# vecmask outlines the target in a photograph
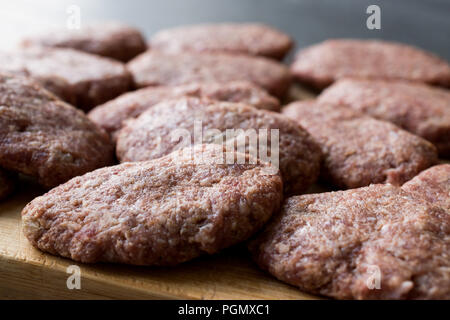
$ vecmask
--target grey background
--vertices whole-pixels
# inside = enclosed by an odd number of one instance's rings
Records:
[[[65,27],[68,15],[65,9],[72,4],[80,6],[82,23],[94,20],[121,20],[141,28],[149,38],[158,29],[185,24],[226,21],[259,21],[273,25],[285,31],[295,38],[298,48],[333,37],[377,38],[400,41],[422,47],[450,60],[450,0],[322,0],[199,0],[167,0],[163,1],[125,0],[68,0],[42,0],[38,1],[24,0],[7,1],[1,0],[0,27],[2,31],[0,46],[11,47],[20,36],[53,27]],[[372,3],[381,6],[381,30],[367,30],[366,25],[366,7]]]

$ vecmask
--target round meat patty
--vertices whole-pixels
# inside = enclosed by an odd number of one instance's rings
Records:
[[[88,119],[83,112],[65,103],[30,79],[0,73],[0,166],[6,169],[23,173],[37,178],[38,182],[47,187],[52,187],[64,182],[73,177],[113,163],[114,156],[112,144],[107,134]]]
[[[120,162],[133,161],[142,161],[159,158],[175,150],[192,144],[211,143],[226,145],[235,150],[235,146],[244,148],[238,150],[246,151],[263,160],[268,156],[270,162],[280,168],[283,178],[285,192],[289,194],[302,192],[316,180],[319,172],[321,154],[319,148],[313,141],[309,134],[295,122],[277,113],[258,109],[242,104],[229,103],[191,97],[167,101],[154,106],[135,119],[128,121],[118,134],[116,152]]]
[[[10,195],[13,190],[15,186],[15,180],[14,175],[9,172],[0,169],[0,200],[1,200],[5,198],[9,195]]]
[[[130,61],[127,65],[134,78],[135,84],[139,87],[165,85],[169,86],[187,84],[194,82],[213,82],[224,83],[232,81],[249,81],[263,88],[278,98],[282,98],[286,93],[289,87],[291,80],[290,74],[288,68],[282,64],[267,58],[261,57],[255,57],[244,55],[236,55],[220,53],[197,53],[189,52],[174,54],[165,53],[154,50],[150,50]]]
[[[151,39],[151,48],[170,53],[183,53],[188,51],[201,52],[220,52],[237,53],[255,55],[278,59],[282,59],[293,46],[293,40],[286,34],[272,27],[263,24],[255,23],[221,23],[217,24],[204,24],[178,27],[157,32]]]
[[[345,191],[298,196],[287,199],[280,214],[275,217],[263,233],[250,243],[250,249],[257,263],[279,279],[296,286],[304,291],[340,299],[450,299],[450,215],[443,210],[415,197],[398,187],[390,185],[372,185],[367,187]]]
[[[280,107],[279,101],[257,86],[249,82],[239,81],[240,82],[218,83],[195,83],[177,86],[169,86],[149,87],[125,94],[117,98],[97,107],[90,111],[88,115],[91,120],[111,134],[115,138],[117,131],[122,127],[125,120],[131,118],[135,118],[151,107],[162,101],[185,96],[207,97],[215,100],[233,102],[240,102],[248,104],[260,109],[266,109],[275,111],[279,111]]]
[[[342,78],[347,77],[389,79],[399,79],[422,82],[450,87],[450,67],[448,63],[433,55],[418,48],[399,43],[376,40],[335,39],[323,42],[301,50],[297,55],[291,67],[291,72],[296,79],[311,86],[321,89]]]
[[[269,164],[257,163],[244,154],[246,164],[224,164],[223,148],[216,145],[198,145],[193,148],[180,150],[161,158],[146,162],[127,163],[111,167],[103,168],[74,179],[35,199],[24,208],[22,215],[24,233],[34,246],[44,251],[86,263],[103,262],[113,262],[140,265],[174,265],[194,258],[204,253],[212,254],[246,239],[262,226],[279,207],[282,196],[282,181],[278,171],[273,172]]]
[[[450,90],[435,88],[424,84],[400,81],[345,79],[337,82],[325,90],[318,98],[319,102],[336,105],[344,105],[352,109],[382,120],[391,122],[406,130],[418,135],[431,142],[438,148],[440,155],[450,157]]]
[[[125,92],[130,88],[132,79],[130,73],[126,70],[125,65],[120,62],[75,50],[69,49],[42,47],[34,47],[24,50],[0,53],[0,70],[32,77],[47,89],[69,103],[82,109],[87,110],[97,105],[105,102]]]
[[[450,215],[450,164],[442,164],[430,168],[424,171],[414,178],[403,185],[402,188],[406,191],[426,200],[435,205],[444,208]]]
[[[39,46],[66,48],[71,48],[89,53],[107,57],[126,62],[148,49],[143,36],[137,29],[121,23],[112,21],[108,22],[83,25],[81,29],[68,30],[66,29],[52,30],[44,34],[38,35],[24,39],[22,42],[22,47]]]
[[[321,175],[324,180],[342,188],[354,188],[366,186],[375,183],[390,183],[396,185],[400,185],[414,177],[420,172],[438,162],[437,150],[432,144],[421,138],[399,128],[391,123],[370,118],[343,106],[323,104],[313,100],[292,103],[283,109],[283,114],[295,120],[312,135],[321,148],[324,156]]]

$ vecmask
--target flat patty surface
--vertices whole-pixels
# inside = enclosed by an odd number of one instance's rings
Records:
[[[280,105],[279,100],[270,95],[264,90],[249,82],[241,81],[236,82],[222,83],[195,83],[177,86],[171,86],[149,87],[125,94],[117,98],[97,107],[90,111],[89,118],[115,137],[117,131],[123,126],[123,122],[130,118],[135,118],[151,107],[162,101],[187,96],[204,97],[221,101],[236,102],[240,102],[248,104],[260,109],[279,111]]]
[[[237,53],[262,56],[278,59],[282,59],[293,46],[293,40],[286,34],[272,27],[263,24],[253,23],[222,23],[218,24],[204,24],[178,27],[157,32],[151,39],[151,47],[161,51],[173,53],[182,53],[187,51],[202,52],[220,52]]]
[[[391,122],[406,130],[418,135],[431,142],[438,148],[440,155],[450,157],[450,90],[436,88],[423,84],[400,81],[344,79],[337,82],[325,90],[318,98],[319,102],[336,105],[344,105],[352,109],[369,115],[379,119]]]
[[[318,103],[314,101],[293,102],[283,109],[283,114],[295,120],[308,131],[321,147],[324,158],[322,169],[322,175],[323,179],[341,188],[354,188],[366,186],[373,183],[390,183],[396,185],[400,185],[412,178],[421,171],[433,165],[438,162],[436,148],[424,139],[409,133],[388,122],[376,120],[344,107]]]
[[[261,110],[242,104],[219,102],[211,100],[189,97],[163,102],[153,107],[134,120],[130,120],[119,133],[117,143],[116,152],[120,162],[131,161],[141,161],[158,158],[186,145],[202,143],[214,143],[231,145],[234,151],[235,143],[257,157],[269,155],[269,159],[274,155],[275,161],[279,160],[279,167],[283,177],[285,193],[295,193],[303,191],[316,180],[319,172],[319,165],[321,156],[319,148],[306,131],[302,128],[296,122],[277,113]],[[227,129],[236,129],[227,135]],[[266,144],[267,150],[263,150]]]
[[[38,182],[47,187],[52,187],[64,182],[73,177],[104,166],[109,165],[113,162],[113,147],[107,134],[88,119],[82,111],[65,103],[30,79],[6,74],[0,74],[0,166],[6,169],[23,173],[37,178]]]
[[[426,200],[435,205],[444,208],[450,215],[450,164],[443,164],[434,166],[424,171],[414,178],[403,185],[402,188],[406,191]]]
[[[82,109],[86,110],[105,102],[127,91],[131,84],[131,77],[124,64],[113,60],[70,49],[34,47],[29,49],[0,53],[0,70],[27,75],[35,79],[48,89],[64,100]]]
[[[174,54],[165,53],[154,50],[151,50],[138,56],[127,64],[128,68],[133,75],[135,83],[139,87],[163,85],[177,85],[186,84],[194,82],[215,82],[224,83],[232,81],[247,81],[252,82],[265,89],[270,93],[278,97],[283,97],[286,93],[290,84],[290,74],[288,68],[280,63],[263,57],[255,57],[244,55],[235,55],[220,53],[195,53],[189,52]]]
[[[447,62],[433,55],[418,48],[399,43],[376,40],[333,39],[302,49],[297,55],[291,67],[292,74],[296,79],[319,89],[324,88],[339,79],[346,77],[390,79],[399,79],[422,82],[450,87],[450,67]]]
[[[127,163],[94,171],[70,181],[35,199],[25,207],[22,213],[24,232],[33,245],[44,251],[86,263],[103,262],[113,262],[140,265],[174,265],[194,258],[204,253],[212,254],[224,248],[245,240],[263,225],[280,206],[282,195],[282,182],[278,171],[273,172],[268,164],[259,163],[251,164],[251,160],[247,155],[245,164],[224,164],[223,148],[216,145],[198,145],[190,152],[180,150],[164,157],[146,162]]]
[[[119,22],[105,22],[99,23],[83,25],[81,29],[70,30],[66,29],[48,31],[47,33],[38,35],[24,39],[21,44],[23,47],[38,46],[65,48],[71,48],[93,54],[107,57],[126,62],[148,49],[144,37],[137,29]]]
[[[263,268],[281,280],[296,286],[304,291],[340,299],[450,299],[450,215],[441,208],[436,207],[392,185],[372,185],[368,187],[344,191],[298,196],[287,199],[280,214],[275,217],[265,230],[249,246],[256,262]]]

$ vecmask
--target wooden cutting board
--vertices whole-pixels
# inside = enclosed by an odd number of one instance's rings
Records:
[[[251,260],[244,245],[228,249],[217,255],[201,257],[192,261],[173,268],[138,267],[108,264],[86,265],[43,253],[33,248],[22,233],[20,213],[26,204],[44,191],[29,181],[22,180],[14,195],[9,199],[0,203],[0,299],[318,299],[313,296],[301,292],[296,288],[283,283],[259,269]],[[75,264],[81,269],[81,289],[68,289],[66,283],[70,275],[66,272],[68,267]],[[313,97],[310,93],[299,88],[293,88],[291,96],[296,99]]]

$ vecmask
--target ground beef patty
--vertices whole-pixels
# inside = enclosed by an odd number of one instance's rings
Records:
[[[256,156],[274,155],[275,161],[279,159],[279,167],[283,177],[285,193],[298,193],[303,191],[317,179],[321,154],[319,148],[312,140],[308,133],[294,121],[276,113],[264,110],[259,110],[244,104],[229,103],[189,97],[179,99],[163,102],[151,108],[135,119],[128,121],[119,133],[117,141],[116,153],[121,162],[130,161],[141,161],[158,158],[186,145],[204,143],[228,144],[235,148],[235,143]],[[227,129],[235,129],[235,131],[227,133]],[[280,139],[276,139],[276,130]],[[279,157],[274,153],[278,149]],[[267,144],[267,152],[263,147]]]
[[[372,185],[367,187],[345,191],[298,196],[287,199],[280,214],[275,217],[263,233],[258,236],[249,246],[256,262],[279,279],[296,286],[305,291],[340,299],[450,299],[450,215],[442,209],[415,197],[398,187],[390,185]],[[377,290],[377,279],[380,283]]]
[[[442,164],[430,168],[424,171],[414,178],[403,185],[402,188],[406,191],[415,195],[420,198],[423,198],[433,204],[444,208],[450,215],[450,164]]]
[[[49,90],[64,100],[82,109],[87,110],[94,106],[105,102],[121,94],[129,89],[131,82],[131,77],[123,64],[113,60],[69,49],[35,47],[26,50],[0,53],[0,70],[23,74],[33,77]]]
[[[165,85],[173,85],[188,84],[194,82],[215,82],[224,83],[232,81],[247,81],[252,82],[265,89],[270,93],[280,98],[286,94],[291,80],[288,68],[278,62],[262,57],[255,57],[243,55],[235,55],[220,53],[211,54],[207,53],[194,53],[190,52],[175,54],[170,54],[151,50],[140,55],[128,63],[128,67],[131,72],[138,87]]]
[[[97,107],[90,111],[89,118],[112,135],[114,137],[116,132],[121,128],[124,120],[131,118],[135,118],[148,109],[161,101],[186,96],[207,97],[215,100],[233,102],[240,102],[248,104],[260,109],[266,109],[275,111],[279,111],[280,107],[279,101],[257,86],[251,83],[243,81],[238,82],[220,83],[195,83],[177,86],[164,86],[144,88],[133,92],[127,93],[117,98]]]
[[[145,51],[147,47],[143,36],[137,29],[118,22],[105,22],[86,25],[80,29],[70,30],[65,29],[53,30],[43,34],[27,38],[22,41],[22,47],[41,46],[65,48],[71,48],[89,53],[107,57],[126,62]]]
[[[9,172],[5,171],[0,168],[0,200],[1,200],[5,198],[13,191],[15,184],[15,180],[14,175]]]
[[[420,172],[438,162],[436,148],[426,140],[405,131],[390,123],[364,116],[346,107],[321,104],[312,100],[292,103],[283,109],[283,114],[295,120],[309,132],[321,147],[324,155],[324,161],[321,172],[324,180],[328,181],[341,188],[354,188],[366,186],[373,183],[388,183],[400,185],[412,178]]]
[[[72,180],[35,199],[24,208],[22,215],[24,233],[33,245],[44,251],[86,263],[103,262],[114,262],[141,265],[174,265],[194,258],[204,253],[212,254],[224,248],[245,240],[261,227],[279,207],[282,196],[282,182],[279,173],[268,174],[270,164],[250,164],[251,160],[247,155],[245,164],[219,164],[218,158],[223,163],[223,148],[216,145],[196,145],[192,153],[180,150],[164,157],[146,162],[128,163],[100,169]]]
[[[151,47],[155,49],[170,53],[183,53],[187,51],[202,52],[220,52],[237,53],[264,56],[277,59],[282,59],[293,46],[293,40],[286,34],[272,27],[263,24],[255,23],[222,23],[218,24],[204,24],[178,27],[160,31],[151,38]]]
[[[423,50],[404,44],[375,40],[334,39],[326,41],[301,50],[297,55],[291,67],[292,73],[296,79],[319,89],[326,87],[335,81],[344,77],[391,79],[403,79],[450,87],[450,67],[447,62]]]
[[[420,136],[435,144],[442,156],[450,156],[450,91],[444,89],[436,88],[423,84],[402,81],[369,80],[345,79],[338,82],[325,90],[318,98],[320,102],[337,105],[344,105],[350,108],[367,114],[376,118],[392,122],[404,129]]]
[[[106,165],[110,165],[113,161],[113,147],[107,134],[88,119],[83,112],[65,103],[30,79],[0,73],[0,166],[6,169],[23,173],[37,178],[39,183],[47,187],[52,187],[64,182],[73,177]]]

